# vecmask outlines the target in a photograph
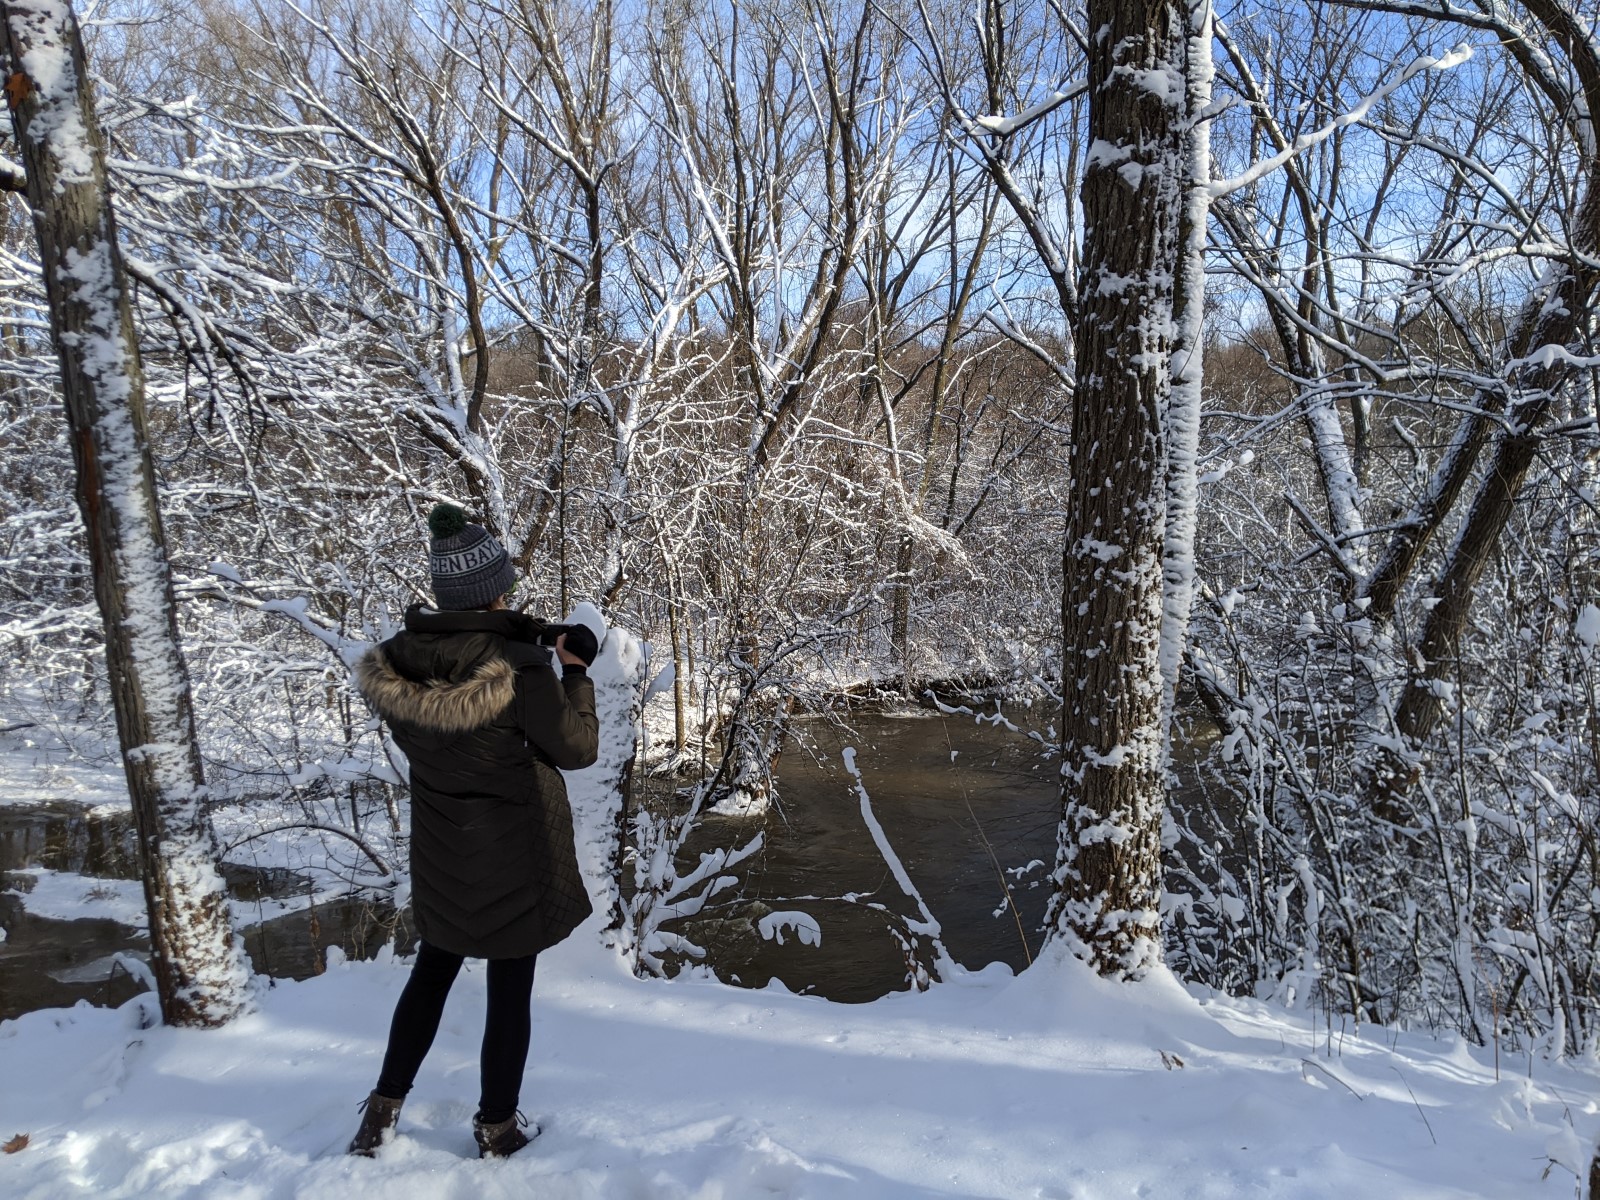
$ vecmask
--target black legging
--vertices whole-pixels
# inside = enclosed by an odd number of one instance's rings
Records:
[[[487,1013],[480,1058],[481,1090],[477,1119],[487,1124],[507,1120],[515,1114],[531,1036],[530,1003],[536,956],[488,960]],[[464,960],[461,956],[419,942],[416,961],[396,1007],[376,1092],[386,1098],[401,1099],[407,1095],[437,1032],[448,993]]]

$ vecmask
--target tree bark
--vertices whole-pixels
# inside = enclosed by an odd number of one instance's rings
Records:
[[[1082,193],[1085,226],[1076,341],[1076,380],[1064,559],[1063,806],[1051,917],[1051,932],[1103,974],[1134,979],[1160,961],[1160,831],[1164,799],[1162,700],[1163,564],[1174,283],[1185,182],[1184,127],[1187,0],[1090,0],[1089,151]]]
[[[27,176],[76,470],[76,495],[86,530],[95,591],[104,622],[108,673],[139,842],[156,981],[163,1017],[170,1024],[212,1026],[225,1022],[246,1007],[248,975],[230,925],[214,833],[202,806],[204,782],[147,437],[141,368],[79,28],[67,0],[2,0],[10,72],[5,87]]]

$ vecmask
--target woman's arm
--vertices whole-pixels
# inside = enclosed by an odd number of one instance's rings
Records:
[[[541,665],[525,667],[518,672],[519,722],[526,737],[557,767],[564,770],[574,770],[592,765],[598,756],[598,722],[595,710],[594,688],[583,664],[564,663],[565,675],[558,678],[553,666]]]

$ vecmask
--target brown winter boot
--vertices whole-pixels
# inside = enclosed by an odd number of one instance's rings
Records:
[[[403,1101],[382,1096],[374,1089],[358,1108],[363,1114],[360,1126],[348,1148],[348,1154],[374,1158],[377,1151],[392,1135],[392,1131],[396,1128]]]
[[[500,1122],[486,1123],[474,1117],[474,1135],[478,1146],[480,1158],[505,1158],[530,1144],[532,1138],[539,1136],[540,1128],[536,1125],[530,1125],[526,1118],[519,1112],[512,1117]],[[530,1129],[530,1133],[523,1133],[524,1128]]]

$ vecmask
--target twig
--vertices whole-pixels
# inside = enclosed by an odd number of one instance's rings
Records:
[[[981,842],[987,853],[1014,919],[1027,966],[1032,966],[1033,957],[1012,891],[996,853],[971,803],[969,795],[961,775],[957,771],[957,783],[960,788],[964,804],[973,821]],[[947,720],[941,715],[941,724],[953,767],[956,756],[950,736]]]
[[[1303,1067],[1312,1067],[1342,1086],[1360,1101],[1364,1101],[1365,1097],[1356,1091],[1351,1084],[1341,1078],[1314,1060],[1307,1058],[1301,1058]],[[1301,1074],[1304,1076],[1304,1069]]]
[[[1429,1133],[1434,1145],[1438,1144],[1437,1139],[1425,1113],[1415,1096],[1408,1082],[1397,1066],[1390,1064],[1391,1068],[1401,1078]]]
[[[1283,497],[1304,526],[1321,544],[1321,548],[1327,552],[1336,567],[1353,582],[1359,581],[1359,574],[1334,536],[1322,527],[1293,493],[1286,491]]]
[[[223,851],[224,855],[251,841],[264,836],[297,829],[311,830],[334,834],[350,841],[375,865],[383,876],[393,880],[394,872],[385,861],[358,836],[343,828],[318,822],[295,821],[275,825],[256,830],[228,844]]]

